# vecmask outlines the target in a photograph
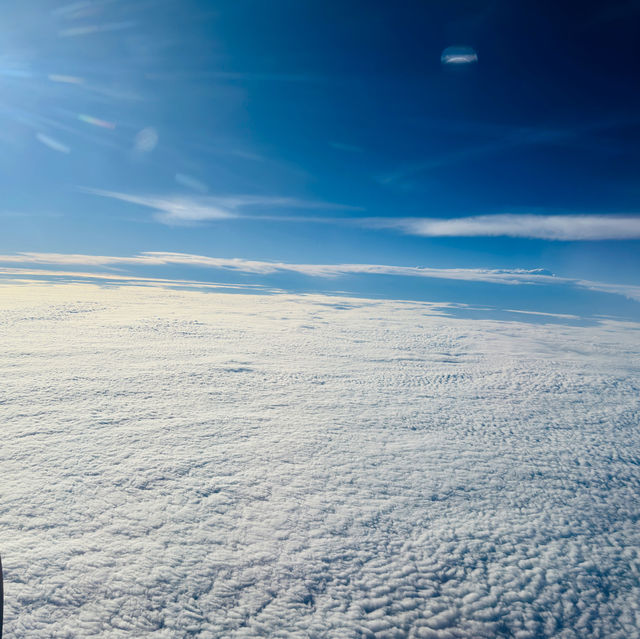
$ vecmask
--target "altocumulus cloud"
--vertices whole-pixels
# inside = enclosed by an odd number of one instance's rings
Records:
[[[0,325],[6,345],[0,356],[3,427],[0,536],[5,567],[6,636],[134,637],[357,637],[632,639],[640,637],[639,433],[640,397],[638,325],[608,321],[592,328],[444,318],[433,305],[311,296],[247,296],[70,285],[1,285]]]
[[[640,239],[640,216],[592,215],[541,215],[519,214],[497,214],[456,218],[370,218],[365,222],[370,226],[378,228],[396,228],[408,234],[431,237],[444,237],[501,236],[550,240],[581,241]]]

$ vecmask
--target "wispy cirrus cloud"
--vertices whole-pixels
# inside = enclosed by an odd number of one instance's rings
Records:
[[[423,161],[401,166],[396,170],[380,177],[379,182],[386,185],[401,184],[406,180],[427,172],[445,167],[449,167],[490,155],[524,147],[548,144],[565,143],[574,139],[578,134],[575,129],[569,129],[505,128],[503,130],[498,128],[493,139],[464,147],[437,154]]]
[[[407,266],[376,264],[306,264],[271,261],[250,260],[239,258],[224,258],[172,252],[145,252],[130,256],[116,256],[26,252],[12,255],[0,255],[0,264],[11,265],[22,264],[50,266],[115,268],[123,266],[146,266],[153,267],[174,265],[216,269],[256,275],[269,275],[281,273],[290,273],[312,277],[333,278],[350,275],[378,275],[440,279],[491,284],[516,285],[563,285],[620,295],[640,302],[640,286],[614,284],[560,277],[544,269],[435,268],[419,266]],[[13,269],[0,267],[0,273],[12,274]]]
[[[407,234],[428,237],[490,237],[500,236],[565,241],[623,240],[640,239],[640,216],[602,215],[544,215],[522,214],[497,214],[456,218],[369,218],[364,222],[369,226],[376,228],[388,228],[397,229]]]
[[[530,282],[557,281],[554,275],[549,272],[541,269],[528,270],[524,269],[476,269],[454,268],[444,269],[415,266],[405,266],[374,264],[306,264],[271,261],[250,260],[239,258],[224,258],[190,254],[167,252],[144,252],[134,256],[115,256],[26,252],[13,255],[0,255],[0,263],[8,264],[37,264],[62,266],[109,267],[130,265],[135,266],[155,266],[178,265],[221,269],[253,274],[264,275],[287,272],[316,277],[335,277],[352,274],[371,274],[422,277],[513,284]]]
[[[147,196],[142,196],[112,191],[93,189],[81,189],[85,192],[104,197],[142,206],[154,210],[154,217],[157,221],[171,225],[176,225],[235,218],[239,216],[233,211],[233,207],[225,207],[206,198],[163,197]]]
[[[207,196],[198,197],[139,195],[101,189],[81,188],[80,191],[103,197],[139,205],[153,210],[155,220],[170,225],[187,225],[210,221],[239,218],[256,217],[250,213],[256,210],[290,209],[307,210],[363,210],[359,207],[342,204],[286,197],[255,195]]]
[[[495,214],[450,218],[424,217],[335,217],[304,215],[282,215],[281,210],[314,211],[363,211],[361,207],[337,203],[286,197],[256,195],[200,196],[139,195],[107,190],[82,188],[81,191],[107,198],[142,206],[153,211],[155,220],[168,225],[191,225],[211,221],[238,219],[256,219],[285,222],[344,224],[377,229],[395,229],[409,235],[429,237],[507,237],[567,241],[626,240],[640,239],[640,215],[526,214]]]
[[[475,122],[470,124],[450,122],[437,122],[439,128],[445,127],[456,136],[461,133],[474,140],[478,134],[489,139],[436,154],[419,161],[404,165],[389,173],[378,178],[379,183],[387,185],[406,185],[406,181],[428,172],[443,168],[452,167],[482,158],[522,148],[555,145],[590,148],[594,146],[601,149],[603,142],[596,135],[621,126],[637,125],[638,117],[629,117],[621,114],[614,118],[577,125],[569,125],[562,127],[530,127],[488,124]]]

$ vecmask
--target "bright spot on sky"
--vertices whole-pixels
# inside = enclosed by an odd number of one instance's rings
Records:
[[[143,129],[135,136],[134,145],[135,150],[141,152],[150,152],[154,150],[158,143],[159,137],[157,131],[152,127],[148,127]]]
[[[477,54],[473,48],[464,46],[452,46],[446,48],[441,55],[441,62],[444,64],[466,64],[478,62],[478,58]]]
[[[116,126],[115,123],[103,120],[89,115],[83,114],[79,114],[78,117],[79,120],[92,125],[97,126],[101,128],[111,129],[115,129]]]

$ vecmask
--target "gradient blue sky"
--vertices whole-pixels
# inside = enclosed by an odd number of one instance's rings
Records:
[[[119,272],[125,274],[274,286],[287,290],[327,290],[565,313],[640,315],[640,173],[639,2],[579,3],[412,1],[400,2],[301,0],[111,0],[74,2],[6,0],[0,29],[0,253],[0,267]],[[69,254],[129,257],[148,251],[299,265],[370,264],[444,269],[440,278],[358,269],[330,277],[289,266],[276,269],[207,264],[191,259],[92,263]],[[440,54],[449,46],[472,47],[478,61],[443,65]],[[513,270],[544,269],[543,278],[511,276]],[[481,274],[498,269],[506,272],[507,284]]]

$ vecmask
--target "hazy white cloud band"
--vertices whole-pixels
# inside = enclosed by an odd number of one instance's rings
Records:
[[[461,280],[508,284],[553,282],[560,281],[549,272],[541,269],[477,269],[455,268],[442,269],[417,266],[401,266],[377,264],[302,264],[253,260],[238,258],[223,258],[171,252],[144,252],[134,256],[109,256],[74,254],[42,253],[22,253],[14,255],[0,255],[0,263],[19,264],[37,264],[75,266],[104,266],[131,265],[150,266],[179,265],[215,268],[262,275],[288,272],[315,277],[337,277],[343,275],[372,274]]]
[[[256,217],[246,212],[258,210],[289,209],[312,210],[363,210],[358,207],[334,203],[287,197],[251,195],[213,196],[186,197],[181,195],[171,196],[136,195],[113,191],[83,188],[82,191],[103,197],[142,206],[153,210],[155,220],[168,225],[189,225],[203,222],[239,218],[247,218]]]
[[[429,237],[483,237],[500,236],[565,241],[629,240],[640,239],[640,216],[588,215],[544,215],[522,214],[497,214],[446,219],[442,218],[396,218],[368,219],[368,224],[373,227],[398,229],[407,234]]]
[[[354,224],[371,228],[400,230],[406,234],[429,237],[510,237],[567,241],[627,240],[640,239],[640,216],[627,215],[565,215],[499,214],[449,218],[427,217],[403,218],[383,217],[371,218],[310,216],[306,215],[286,216],[272,214],[282,209],[306,211],[363,211],[362,207],[288,197],[248,195],[186,197],[159,195],[137,195],[98,189],[81,189],[82,191],[103,197],[142,206],[153,210],[156,221],[170,225],[188,225],[206,222],[243,218],[305,223]],[[255,214],[261,210],[267,213]]]
[[[311,277],[334,278],[347,275],[385,275],[430,278],[494,284],[517,285],[521,284],[540,285],[566,285],[619,295],[640,301],[640,286],[607,283],[559,277],[544,269],[437,268],[375,264],[302,264],[253,260],[238,258],[223,258],[171,252],[143,252],[133,256],[115,256],[25,252],[12,255],[0,255],[0,265],[26,264],[35,265],[82,267],[155,266],[178,265],[219,269],[258,275],[267,275],[279,273],[294,273]],[[0,267],[0,273],[15,274],[16,269]],[[165,278],[157,282],[169,282]],[[181,283],[186,280],[174,280]]]

